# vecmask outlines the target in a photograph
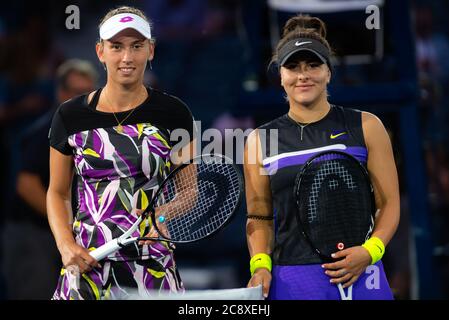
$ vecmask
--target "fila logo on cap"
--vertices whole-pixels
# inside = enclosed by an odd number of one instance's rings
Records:
[[[295,41],[295,46],[300,46],[306,44],[313,43],[310,41],[301,42],[297,41],[296,43]]]

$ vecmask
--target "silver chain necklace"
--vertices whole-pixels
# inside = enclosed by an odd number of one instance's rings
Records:
[[[300,135],[300,139],[302,142],[303,138],[303,132],[304,128],[311,124],[313,122],[305,124],[304,125],[297,122],[296,121],[297,125],[299,125],[301,128]]]

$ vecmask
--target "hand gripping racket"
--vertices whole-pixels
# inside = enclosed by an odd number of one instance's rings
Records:
[[[231,159],[219,154],[207,154],[196,157],[190,161],[179,166],[170,173],[158,188],[144,212],[126,232],[119,237],[110,241],[89,253],[98,261],[103,259],[111,254],[124,247],[142,240],[165,241],[176,243],[186,243],[198,241],[214,234],[226,225],[237,210],[240,204],[243,192],[243,181],[241,173]],[[153,226],[157,232],[158,236],[154,238],[140,236],[139,225],[149,215]]]
[[[331,254],[342,249],[361,245],[369,238],[374,226],[375,203],[373,190],[367,170],[357,159],[346,153],[339,151],[326,151],[312,156],[305,164],[295,180],[294,194],[297,204],[297,217],[299,229],[316,254],[325,262],[335,262]],[[352,285],[348,289],[348,295],[345,295],[342,285],[338,284],[341,300],[352,300]]]

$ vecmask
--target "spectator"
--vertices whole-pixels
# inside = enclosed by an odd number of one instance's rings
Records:
[[[60,257],[47,222],[46,199],[46,192],[49,181],[49,153],[48,134],[54,109],[52,109],[34,123],[22,137],[20,146],[22,157],[21,166],[18,173],[16,189],[17,193],[13,200],[12,209],[5,225],[4,234],[4,253],[3,266],[6,282],[8,299],[50,299],[56,285],[58,272],[61,265]],[[57,73],[57,105],[77,95],[94,90],[97,75],[92,65],[88,62],[80,60],[69,60],[60,66]],[[29,277],[23,277],[31,272],[34,274]]]
[[[433,143],[440,143],[447,138],[446,126],[449,106],[447,105],[449,82],[449,61],[446,56],[449,51],[449,39],[442,33],[436,32],[433,27],[434,23],[432,9],[427,6],[415,7],[416,49],[416,55],[418,71],[418,78],[421,89],[421,105],[425,123],[425,134],[428,140]]]

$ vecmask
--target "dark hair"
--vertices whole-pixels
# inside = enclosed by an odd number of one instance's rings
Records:
[[[300,14],[290,18],[284,25],[283,30],[282,36],[277,45],[274,53],[271,60],[270,64],[277,62],[278,58],[278,53],[281,48],[288,42],[294,39],[299,38],[307,38],[314,39],[320,42],[332,53],[332,50],[326,38],[327,32],[325,23],[321,19],[317,17],[313,17],[306,15]]]
[[[133,7],[127,6],[122,6],[117,8],[109,10],[106,14],[102,19],[99,25],[100,28],[104,22],[110,18],[118,14],[125,13],[129,13],[134,14],[139,16],[145,20],[151,25],[150,21],[143,12],[139,9]]]

